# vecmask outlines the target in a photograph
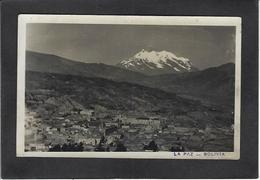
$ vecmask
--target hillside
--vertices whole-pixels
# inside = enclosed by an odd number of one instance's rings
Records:
[[[59,74],[26,71],[26,107],[27,111],[26,126],[26,147],[28,151],[34,143],[35,137],[32,132],[38,132],[38,141],[48,148],[50,143],[64,145],[65,142],[84,142],[84,151],[99,151],[97,142],[101,140],[105,132],[106,138],[112,140],[108,137],[113,137],[112,142],[117,140],[113,135],[123,137],[127,151],[144,151],[143,146],[151,141],[155,139],[159,146],[160,150],[169,151],[172,146],[181,140],[186,151],[233,151],[233,132],[232,128],[233,120],[233,114],[225,109],[215,106],[204,106],[201,102],[187,99],[178,96],[178,95],[161,90],[127,82],[118,82],[101,78]],[[109,140],[109,151],[116,151],[114,145]],[[92,142],[94,137],[96,141]]]
[[[199,71],[178,73],[163,74],[150,76],[124,68],[103,64],[89,63],[83,63],[70,60],[57,56],[27,51],[26,62],[26,70],[29,71],[52,73],[68,75],[75,75],[83,77],[98,77],[120,82],[126,82],[133,83],[148,87],[160,89],[171,93],[175,93],[192,99],[198,99],[212,103],[221,104],[233,108],[234,104],[234,93],[235,67],[233,63],[226,64],[216,67],[214,67]]]
[[[77,76],[35,72],[27,71],[26,76],[26,89],[27,97],[40,101],[45,102],[51,98],[60,97],[66,97],[85,107],[89,107],[95,105],[99,105],[108,109],[123,110],[136,110],[140,111],[151,110],[168,110],[173,111],[179,109],[186,111],[190,108],[200,108],[197,101],[190,101],[179,97],[172,93],[168,93],[164,91],[135,84],[124,82],[117,82],[101,78],[89,78]],[[57,105],[63,105],[65,101],[56,101],[61,103]]]
[[[234,99],[235,77],[235,66],[233,63],[229,63],[216,67],[209,68],[205,70],[194,72],[178,74],[171,74],[156,76],[152,77],[149,81],[144,82],[145,85],[162,89],[168,92],[176,92],[174,93],[179,94],[197,97],[216,103],[224,104],[232,107],[234,104]]]
[[[140,73],[135,72],[117,67],[104,64],[100,63],[85,63],[74,61],[68,59],[53,55],[35,52],[27,51],[26,54],[26,70],[29,71],[43,72],[52,73],[75,75],[87,77],[99,77],[103,78],[116,80],[121,81],[126,81],[133,82],[139,79],[144,79],[146,76]]]

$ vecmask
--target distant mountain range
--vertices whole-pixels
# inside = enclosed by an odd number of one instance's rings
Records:
[[[159,89],[163,91],[180,95],[194,99],[198,98],[204,100],[214,103],[218,103],[233,107],[234,103],[234,97],[235,67],[233,63],[228,63],[218,67],[214,67],[203,70],[198,70],[194,68],[189,60],[185,58],[178,58],[167,52],[162,52],[158,54],[158,58],[153,61],[148,65],[155,68],[148,71],[154,70],[157,73],[141,73],[141,71],[137,72],[130,68],[125,68],[120,65],[114,66],[98,63],[86,63],[78,62],[63,58],[58,56],[27,51],[26,56],[26,70],[44,73],[51,73],[69,75],[74,75],[84,77],[102,78],[119,82],[125,82],[132,83],[134,86],[138,84],[146,87]],[[126,61],[120,62],[129,65],[130,62],[135,63],[139,62],[147,65],[146,60],[142,59],[144,55],[157,53],[153,52],[142,51],[136,55],[140,58],[136,61]],[[179,73],[174,72],[171,70],[169,74],[162,73],[161,67],[167,67],[172,69],[176,68],[180,69]],[[150,64],[154,62],[154,66]]]
[[[127,81],[132,82],[137,80],[135,79],[143,79],[146,75],[117,67],[100,63],[85,63],[74,61],[54,55],[34,52],[30,51],[26,51],[26,70],[31,71],[43,72],[52,73],[66,74],[82,76],[87,77],[97,77],[116,80],[121,81]]]
[[[192,65],[191,61],[187,58],[182,57],[178,57],[174,54],[170,52],[166,51],[147,51],[143,49],[143,50],[139,52],[132,57],[126,60],[124,60],[117,64],[118,68],[119,67],[149,75],[155,75],[169,73],[175,73],[190,72],[198,70]]]
[[[229,105],[232,109],[234,104],[235,82],[235,63],[227,63],[216,67],[212,67],[204,70],[193,72],[177,74],[166,74],[157,76],[153,76],[152,80],[143,82],[144,85],[162,89],[168,92],[173,92],[177,94],[193,97],[196,97],[200,99],[205,100],[212,103]]]

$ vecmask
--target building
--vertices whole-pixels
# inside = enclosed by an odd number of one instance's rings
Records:
[[[71,121],[69,119],[65,119],[65,122],[68,123]]]
[[[122,122],[125,120],[126,120],[126,116],[121,114],[120,115],[116,115],[113,119],[115,120],[113,121]]]
[[[118,123],[116,122],[106,122],[105,125],[106,127],[110,127],[113,126],[118,127]]]
[[[127,118],[122,120],[123,125],[124,124],[139,125],[148,125],[153,127],[154,128],[159,129],[160,127],[160,122],[159,118],[151,117],[127,117]]]
[[[122,127],[120,128],[125,129],[129,129],[131,127],[128,125],[122,125]]]
[[[83,141],[85,144],[91,145],[95,146],[96,145],[100,142],[100,138],[92,137],[93,138],[88,138]]]
[[[85,110],[81,110],[80,113],[81,115],[94,116],[94,112],[95,114],[94,110],[88,109],[83,109]]]
[[[64,120],[64,117],[55,117],[54,120]]]
[[[48,147],[44,144],[28,144],[27,146],[26,144],[26,149],[30,151],[48,151]]]
[[[168,125],[167,125],[169,129],[174,129],[175,127],[175,125],[174,124],[170,124]]]

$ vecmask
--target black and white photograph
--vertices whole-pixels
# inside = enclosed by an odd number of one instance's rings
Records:
[[[239,159],[240,145],[240,115],[241,19],[237,17],[218,17],[128,16],[82,15],[19,15],[18,23],[17,130],[17,156],[40,157],[87,157],[187,159]]]

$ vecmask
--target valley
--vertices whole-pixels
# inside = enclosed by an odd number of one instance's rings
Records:
[[[57,73],[26,71],[26,137],[25,145],[26,151],[233,151],[233,115],[231,111],[221,106],[204,103],[204,101],[188,99],[171,92],[164,91],[160,89],[148,87],[135,83],[116,81],[98,77],[86,77],[82,76]]]

